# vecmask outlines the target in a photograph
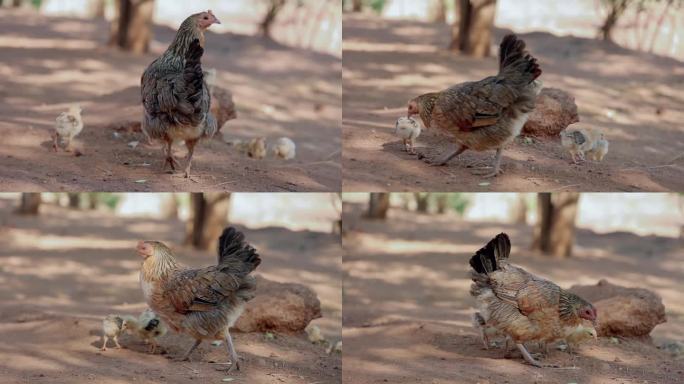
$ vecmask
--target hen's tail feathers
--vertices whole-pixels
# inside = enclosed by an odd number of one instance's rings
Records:
[[[500,45],[500,62],[499,75],[506,77],[514,77],[523,81],[523,85],[529,84],[541,75],[542,71],[537,62],[537,59],[530,55],[526,49],[526,45],[524,41],[520,39],[514,34],[509,34],[504,37]]]
[[[196,113],[199,109],[200,104],[203,92],[203,72],[201,66],[201,58],[204,52],[204,50],[198,39],[194,39],[190,44],[185,57],[186,60],[183,74],[186,90],[187,100],[196,111],[189,112],[198,120],[201,116]],[[193,124],[199,124],[199,121],[193,121]]]
[[[261,263],[261,259],[255,249],[245,241],[244,234],[233,227],[227,227],[223,232],[219,239],[218,250],[218,264],[221,269],[230,273],[243,277],[249,274]]]
[[[471,257],[469,262],[472,268],[479,274],[488,274],[501,268],[501,261],[509,257],[511,247],[508,235],[504,233],[500,233],[494,238],[488,242],[486,246],[477,251],[477,253]]]

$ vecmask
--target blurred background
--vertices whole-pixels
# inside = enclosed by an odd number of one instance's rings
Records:
[[[684,304],[681,293],[684,288],[684,237],[684,195],[673,193],[585,193],[560,192],[532,194],[500,193],[343,193],[344,294],[343,335],[346,346],[343,376],[357,383],[370,383],[386,379],[398,383],[409,383],[408,377],[425,376],[438,383],[459,382],[527,382],[531,376],[538,382],[566,383],[570,382],[611,383],[617,377],[642,382],[675,383],[679,381],[684,351]],[[511,262],[566,289],[576,285],[594,286],[602,279],[619,286],[646,289],[661,297],[667,322],[659,324],[644,338],[599,338],[598,342],[583,346],[579,356],[571,358],[560,352],[552,352],[551,358],[569,370],[538,370],[519,363],[519,356],[504,360],[502,347],[485,351],[470,318],[476,305],[469,293],[470,284],[468,259],[497,234],[503,232],[509,234],[512,245]],[[643,308],[646,318],[651,309]]]
[[[482,20],[486,23],[475,23],[472,27],[484,30],[494,25],[500,28],[508,28],[523,33],[534,31],[550,32],[556,35],[569,35],[613,41],[627,48],[654,53],[684,60],[684,25],[681,0],[579,0],[571,1],[495,0],[344,0],[344,9],[348,12],[372,12],[388,19],[404,19],[453,24],[453,38],[458,41],[459,27],[465,23],[467,18],[460,15],[471,12],[475,20]],[[451,47],[459,46],[458,42],[453,41]]]
[[[185,382],[189,377],[214,380],[218,374],[213,367],[196,366],[190,371],[159,356],[142,359],[139,352],[122,353],[110,360],[96,353],[100,345],[101,319],[108,314],[140,314],[146,307],[139,284],[140,259],[134,251],[137,240],[157,240],[168,244],[182,264],[194,267],[214,265],[216,261],[216,242],[224,227],[231,224],[244,232],[247,241],[257,249],[263,261],[254,274],[270,281],[301,284],[311,289],[320,301],[322,317],[310,323],[319,327],[324,338],[335,342],[341,339],[342,301],[340,223],[341,202],[339,194],[287,194],[168,193],[160,194],[110,193],[0,193],[0,330],[7,349],[0,349],[0,376],[18,382],[39,373],[58,381],[78,382],[94,375],[100,382],[117,383],[121,378],[120,367],[129,366],[128,380],[144,377],[151,382]],[[292,380],[298,384],[314,378],[339,376],[335,358],[327,359],[324,346],[311,344],[303,335],[266,335],[258,333],[237,334],[238,353],[250,355],[262,369],[254,369],[241,378],[256,382],[273,383],[294,372],[307,378]],[[162,345],[184,348],[189,339],[181,336]],[[222,360],[226,351],[206,343],[206,347]],[[276,369],[270,359],[281,361],[287,355],[287,363]],[[75,372],[79,375],[73,380],[67,376]]]

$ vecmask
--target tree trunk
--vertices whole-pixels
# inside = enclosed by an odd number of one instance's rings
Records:
[[[574,226],[579,198],[579,193],[572,192],[551,193],[542,193],[538,194],[538,216],[534,231],[534,235],[532,248],[550,256],[559,257],[570,257],[574,241],[575,225]]]
[[[619,19],[630,4],[631,0],[609,0],[610,6],[610,10],[604,21],[603,25],[599,28],[599,36],[605,41],[612,41],[612,32],[614,27],[617,23]]]
[[[428,205],[429,193],[414,193],[414,195],[416,203],[416,211],[420,213],[428,213]]]
[[[272,25],[275,21],[279,12],[283,8],[285,4],[285,0],[271,0],[267,11],[259,26],[260,33],[262,36],[271,39],[271,34],[270,29]]]
[[[361,12],[363,7],[363,3],[362,0],[353,0],[352,8],[352,12]]]
[[[96,210],[98,207],[99,203],[98,198],[98,194],[94,192],[90,192],[89,194],[88,192],[88,208],[91,210]]]
[[[36,215],[39,213],[39,209],[41,202],[41,193],[22,193],[20,200],[20,206],[17,212],[20,214],[29,215]]]
[[[478,58],[486,57],[490,55],[490,48],[492,29],[494,22],[496,7],[496,0],[456,0],[456,7],[459,11],[459,17],[452,27],[452,38],[449,49]]]
[[[71,208],[76,209],[80,208],[80,197],[79,193],[68,193],[68,207]]]
[[[445,194],[440,194],[436,196],[437,213],[440,214],[445,214],[447,210],[448,206],[448,196]]]
[[[385,219],[389,208],[389,199],[390,197],[389,193],[371,193],[370,195],[368,211],[366,217],[373,219]]]
[[[230,203],[230,193],[191,193],[191,216],[188,221],[186,228],[186,235],[185,244],[191,245],[197,249],[208,250],[215,247],[219,237],[227,223]]]
[[[175,193],[168,193],[163,195],[162,196],[161,209],[162,217],[169,220],[174,220],[178,219],[178,202]]]
[[[91,4],[91,11],[92,17],[96,18],[100,18],[100,19],[105,17],[106,4],[106,0],[92,0],[90,6]]]
[[[516,199],[512,206],[511,211],[511,222],[518,224],[527,224],[527,203],[524,194],[517,194]]]
[[[152,35],[151,26],[154,8],[154,0],[116,0],[115,5],[117,11],[111,25],[109,45],[138,54],[146,53],[149,49],[149,45]]]
[[[445,23],[447,19],[446,14],[447,10],[446,7],[445,0],[433,0],[430,4],[430,9],[431,17],[432,21],[438,23]]]

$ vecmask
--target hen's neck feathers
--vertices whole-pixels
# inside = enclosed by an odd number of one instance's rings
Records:
[[[430,127],[432,117],[432,113],[434,108],[435,102],[441,93],[438,92],[424,94],[418,97],[418,102],[420,106],[419,110],[419,114],[426,128]]]
[[[191,42],[195,39],[199,39],[201,47],[204,47],[204,33],[197,25],[197,21],[192,17],[188,17],[180,26],[172,42],[167,49],[164,55],[179,56],[184,58]]]
[[[154,254],[146,259],[143,263],[142,273],[145,280],[148,281],[155,281],[163,278],[171,272],[177,270],[179,266],[170,250],[164,247],[155,247]]]
[[[578,297],[575,295],[565,291],[561,289],[559,299],[559,315],[560,319],[570,322],[579,322],[580,318],[578,316],[576,312],[576,308],[578,305]]]

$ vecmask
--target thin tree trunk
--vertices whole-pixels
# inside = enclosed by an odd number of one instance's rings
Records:
[[[414,193],[414,195],[416,203],[416,211],[420,213],[428,213],[428,205],[429,193]]]
[[[457,51],[474,57],[481,58],[486,57],[490,55],[490,47],[496,7],[496,0],[456,0],[456,6],[459,11],[459,17],[452,27],[452,38],[449,47],[450,50]]]
[[[149,45],[152,35],[151,27],[154,8],[154,0],[116,0],[115,4],[117,11],[111,26],[109,45],[118,47],[124,50],[139,54],[145,53],[149,50]]]
[[[267,11],[259,26],[260,34],[265,37],[271,39],[271,34],[270,30],[277,17],[278,14],[285,4],[285,0],[271,0]]]
[[[652,53],[654,49],[658,35],[662,28],[662,25],[669,10],[674,0],[668,0],[658,20],[651,40],[649,49],[649,53]]]
[[[192,214],[188,221],[185,243],[198,249],[207,250],[214,248],[216,245],[219,237],[227,223],[230,203],[230,193],[191,193],[191,206]]]
[[[605,41],[612,41],[612,32],[619,19],[630,4],[631,0],[612,0],[611,3],[611,7],[609,12],[603,24],[599,30],[599,36]]]
[[[20,206],[17,212],[20,214],[29,215],[36,215],[39,213],[39,209],[41,202],[41,193],[22,193],[20,200]]]
[[[551,193],[542,193],[538,194],[538,214],[537,223],[535,227],[532,248],[550,256],[559,257],[569,257],[572,252],[572,247],[574,242],[575,224],[574,226],[579,198],[579,193],[572,192]]]
[[[353,12],[361,12],[363,7],[363,3],[362,0],[353,0],[353,4],[352,9]]]
[[[178,202],[175,193],[168,193],[163,195],[161,205],[161,209],[162,217],[169,220],[178,220]]]
[[[369,200],[369,206],[368,211],[366,217],[373,219],[385,219],[389,208],[389,200],[390,196],[389,193],[371,193]]]
[[[438,194],[436,198],[437,212],[439,214],[444,214],[447,212],[448,204],[448,196],[445,194]]]
[[[76,209],[80,208],[80,194],[78,193],[68,193],[68,207]]]

